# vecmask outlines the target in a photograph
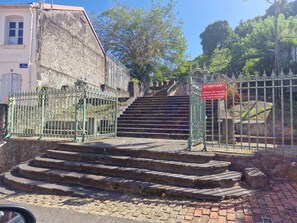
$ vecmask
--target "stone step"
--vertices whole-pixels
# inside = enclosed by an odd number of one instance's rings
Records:
[[[138,123],[133,124],[129,124],[129,122],[119,122],[118,127],[118,133],[125,132],[130,133],[128,132],[138,133],[136,132],[143,133],[159,133],[172,134],[176,133],[181,134],[185,134],[189,136],[189,126],[187,125],[173,125],[163,124],[165,125],[160,124],[156,125],[157,124],[136,124]],[[214,129],[212,130],[211,126],[207,126],[206,129],[206,134],[209,135],[216,135],[214,136],[215,138],[218,134],[218,129]]]
[[[152,106],[144,109],[140,107],[130,108],[130,107],[123,112],[123,115],[129,115],[133,114],[138,115],[142,114],[143,115],[160,115],[164,116],[168,115],[173,116],[179,116],[181,115],[187,117],[185,116],[189,116],[190,112],[189,109],[178,109],[180,108],[174,109],[163,109],[163,107],[158,107]],[[206,110],[206,115],[208,120],[214,119],[212,120],[216,121],[218,120],[217,114],[209,110]]]
[[[154,104],[138,103],[134,102],[133,104],[128,107],[131,108],[139,108],[144,109],[161,108],[168,109],[185,108],[189,108],[189,104],[162,104],[158,105]]]
[[[187,113],[175,114],[177,113],[165,113],[167,114],[161,113],[144,113],[146,114],[140,113],[126,113],[121,116],[125,116],[130,117],[128,116],[137,117],[144,117],[142,116],[149,118],[160,118],[165,119],[173,117],[188,118],[189,116],[189,114]]]
[[[189,121],[179,120],[161,120],[163,119],[158,120],[154,120],[138,119],[134,119],[126,117],[122,117],[122,119],[119,119],[118,122],[118,126],[121,125],[126,126],[131,125],[135,126],[137,125],[150,126],[152,125],[156,127],[166,126],[170,127],[171,126],[175,127],[176,126],[180,126],[182,130],[184,128],[189,128]],[[218,124],[212,122],[212,120],[206,120],[206,128],[210,130],[213,128],[214,131],[218,131]]]
[[[181,122],[189,122],[189,117],[185,116],[177,116],[179,117],[171,116],[167,116],[167,117],[163,115],[162,117],[158,117],[158,115],[154,115],[149,117],[145,116],[133,116],[133,114],[122,114],[118,119],[118,121],[127,120],[137,120],[142,122],[146,120],[149,121],[157,121],[162,122],[171,121],[175,121],[176,123]]]
[[[49,149],[46,154],[50,158],[62,159],[76,161],[92,162],[96,162],[102,164],[113,165],[117,165],[125,167],[143,168],[156,171],[169,172],[173,173],[186,174],[190,173],[197,176],[215,174],[222,173],[227,170],[231,163],[229,162],[212,160],[206,163],[195,163],[175,161],[163,160],[152,159],[146,158],[140,158],[128,156],[118,156],[112,155],[96,154],[92,153],[68,151],[55,150]]]
[[[19,175],[5,174],[5,178],[6,182],[15,187],[23,187],[25,181],[26,189],[33,191],[39,191],[43,189],[47,192],[60,194],[67,193],[68,195],[77,193],[83,195],[85,191],[81,191],[82,188],[92,188],[108,190],[114,190],[129,193],[136,193],[144,195],[151,195],[168,196],[207,200],[219,200],[235,198],[244,196],[248,196],[253,192],[242,188],[239,184],[230,188],[221,188],[201,189],[180,187],[134,180],[117,177],[107,177],[99,175],[87,174],[56,169],[41,168],[31,167],[23,163],[19,168]],[[76,191],[71,193],[74,189]]]
[[[176,107],[174,108],[179,107],[189,107],[189,103],[178,103],[162,102],[148,102],[144,103],[144,102],[142,103],[136,102],[132,104],[134,108],[135,107],[149,107],[164,108],[169,107],[167,108]]]
[[[164,139],[181,140],[187,140],[189,136],[189,134],[185,134],[169,133],[154,133],[136,132],[117,132],[117,136],[123,137],[127,137],[144,138],[160,139]]]
[[[151,120],[140,118],[138,118],[126,117],[123,116],[118,119],[118,124],[122,123],[126,124],[130,123],[133,124],[137,124],[141,123],[142,124],[154,124],[158,125],[161,124],[176,125],[174,124],[181,125],[189,125],[189,120],[178,119],[174,118],[166,120]]]
[[[215,156],[215,154],[208,152],[207,153],[203,152],[199,152],[181,151],[164,151],[152,150],[157,146],[153,142],[150,144],[129,144],[128,148],[126,144],[113,145],[105,144],[100,144],[89,145],[74,143],[59,144],[59,149],[65,151],[84,152],[97,154],[114,155],[137,157],[162,160],[167,160],[184,162],[199,163],[206,163],[212,160]],[[185,147],[186,150],[186,144]]]
[[[153,113],[164,114],[169,114],[173,113],[179,115],[177,114],[184,113],[189,113],[189,109],[162,109],[158,108],[142,109],[138,109],[140,108],[134,109],[129,108],[124,111],[124,114],[133,113],[131,114],[143,113],[141,114]]]
[[[138,101],[144,102],[153,101],[174,101],[172,102],[181,101],[188,101],[190,100],[189,97],[179,97],[181,96],[174,97],[176,96],[170,97],[171,96],[167,97],[166,96],[164,97],[139,97],[135,100]]]
[[[189,130],[189,125],[177,124],[162,124],[164,123],[158,124],[153,124],[145,123],[139,122],[141,123],[135,123],[125,122],[121,121],[123,122],[118,122],[118,128],[124,127],[133,128],[158,128],[179,129],[184,129]]]
[[[45,157],[36,157],[31,164],[35,167],[55,168],[64,170],[87,173],[90,174],[118,177],[140,180],[148,182],[160,183],[177,186],[188,187],[201,188],[224,187],[232,187],[241,179],[242,175],[241,173],[233,171],[227,171],[219,174],[211,175],[200,176],[170,173],[166,172],[154,171],[146,169],[127,167],[116,166],[86,162],[74,161],[70,161],[57,159],[53,159]]]
[[[11,172],[8,172],[4,174],[4,183],[11,187],[18,190],[31,192],[38,193],[60,195],[70,196],[85,197],[94,197],[98,198],[103,197],[104,194],[102,190],[100,192],[97,188],[97,190],[87,187],[83,186],[83,187],[76,185],[77,186],[55,183],[54,183],[27,178],[20,176],[17,174],[13,173],[15,171]]]
[[[154,127],[150,128],[146,128],[136,127],[137,128],[131,127],[126,127],[118,126],[117,131],[120,132],[133,132],[150,133],[176,133],[185,134],[189,134],[189,129],[171,128],[165,127],[167,128],[158,128]]]

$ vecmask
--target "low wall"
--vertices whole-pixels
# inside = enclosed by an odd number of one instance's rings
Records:
[[[221,154],[216,154],[216,159],[223,161],[228,161],[232,163],[230,169],[231,170],[238,171],[242,172],[246,167],[255,167],[259,169],[263,172],[270,177],[282,178],[294,181],[297,181],[297,158],[288,158],[278,154],[274,154],[270,153],[266,154],[257,153],[254,155],[249,155],[227,154]]]
[[[48,149],[57,147],[58,143],[60,143],[63,141],[44,141],[33,139],[20,138],[16,139],[5,139],[6,142],[7,143],[1,146],[0,144],[0,174],[9,170],[13,167],[21,163],[29,160],[40,154],[45,152]]]

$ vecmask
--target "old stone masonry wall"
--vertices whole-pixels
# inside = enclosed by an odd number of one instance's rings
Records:
[[[63,85],[72,85],[77,79],[81,79],[91,84],[99,86],[105,83],[105,55],[83,11],[78,11],[40,10],[37,15],[37,58],[36,62],[37,66],[37,86],[42,87],[59,88]]]

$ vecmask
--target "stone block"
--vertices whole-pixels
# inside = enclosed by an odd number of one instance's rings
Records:
[[[244,175],[247,182],[254,188],[262,188],[266,187],[266,186],[268,182],[267,176],[261,171],[257,168],[245,168],[244,171]]]

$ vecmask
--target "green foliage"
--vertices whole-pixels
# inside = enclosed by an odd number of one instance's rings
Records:
[[[176,67],[183,60],[186,47],[186,42],[182,30],[182,21],[177,18],[177,14],[174,10],[176,2],[172,0],[164,6],[159,3],[152,2],[152,8],[148,11],[138,8],[130,8],[124,5],[118,5],[104,12],[97,16],[93,13],[92,20],[96,31],[106,51],[111,53],[123,62],[133,73],[138,79],[145,80],[148,78],[148,74],[154,71],[158,67],[165,65],[169,67]]]
[[[275,52],[275,16],[258,17],[251,20],[245,21],[241,21],[239,25],[232,31],[225,21],[219,21],[209,25],[206,29],[200,36],[202,41],[204,53],[195,59],[201,64],[206,64],[209,71],[213,73],[233,73],[238,74],[243,71],[245,73],[263,73],[263,71],[271,72],[274,68]],[[291,55],[292,47],[297,45],[297,38],[291,38],[293,37],[297,37],[297,16],[286,17],[283,13],[278,16],[279,61],[280,65],[286,71],[293,67],[293,72],[297,72],[297,64],[292,60]],[[296,5],[297,10],[297,0],[291,5]],[[216,35],[214,34],[222,32],[224,34]]]
[[[216,48],[221,48],[225,47],[227,43],[231,40],[235,33],[229,25],[227,21],[219,21],[207,26],[205,30],[205,31],[200,34],[201,42],[203,49],[204,54],[209,55],[211,55]]]
[[[173,71],[173,76],[175,79],[179,79],[183,76],[187,75],[189,72],[191,66],[194,65],[194,61],[189,61],[183,60],[179,66],[175,69]]]
[[[227,69],[230,63],[231,59],[231,53],[229,49],[225,48],[221,49],[215,49],[213,53],[211,58],[209,67],[208,69],[210,73],[218,73],[222,72],[224,73]]]

